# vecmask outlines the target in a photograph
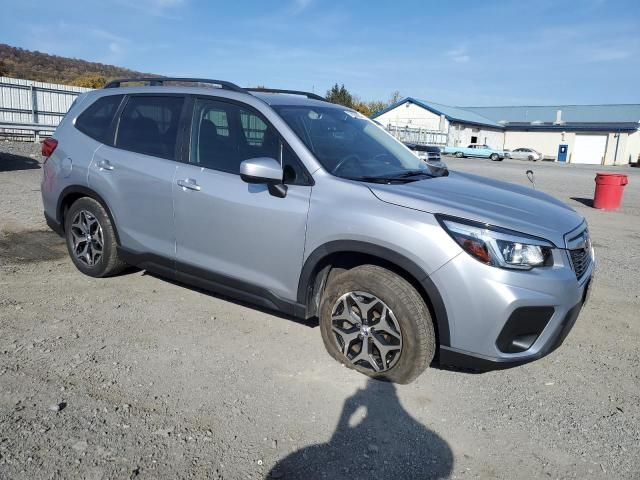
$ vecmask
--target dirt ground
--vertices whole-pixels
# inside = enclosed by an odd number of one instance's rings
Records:
[[[511,161],[496,163],[483,160],[445,158],[450,167],[529,185],[524,170],[533,168],[538,188],[568,203],[588,219],[598,261],[596,284],[589,303],[562,347],[545,359],[510,370],[476,374],[431,368],[407,387],[375,382],[334,362],[325,352],[317,326],[263,311],[134,270],[115,278],[97,280],[81,275],[68,259],[63,241],[45,227],[38,187],[41,175],[37,146],[2,142],[0,146],[0,478],[46,479],[51,478],[230,478],[502,478],[640,478],[640,437],[640,169],[617,168],[630,176],[622,209],[613,213],[590,208],[596,168]]]

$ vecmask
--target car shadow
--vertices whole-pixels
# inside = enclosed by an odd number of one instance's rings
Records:
[[[575,197],[570,197],[571,199],[584,205],[589,207],[593,207],[593,199],[589,198]]]
[[[0,172],[5,172],[21,170],[40,169],[42,165],[36,159],[29,157],[2,152],[0,155]]]
[[[394,384],[370,379],[365,388],[359,390],[345,401],[336,429],[328,442],[306,447],[292,453],[278,462],[269,473],[267,478],[274,479],[282,478],[327,479],[395,479],[399,478],[426,479],[448,478],[452,472],[454,460],[452,450],[444,439],[414,419],[400,404]]]
[[[7,263],[14,264],[35,263],[56,260],[68,256],[65,241],[51,230],[21,230],[15,231],[2,229],[0,232],[0,264],[7,262]]]
[[[293,321],[299,324],[314,328],[319,326],[319,322],[317,317],[313,317],[308,319],[302,319],[282,312],[257,305],[253,303],[242,301],[226,295],[201,288],[170,278],[165,277],[144,269],[143,275],[148,275],[153,277],[180,287],[186,288],[203,294],[212,297],[224,300],[234,304],[284,319]],[[131,273],[136,270],[141,270],[136,267],[131,267],[132,270],[126,269],[129,271],[122,274]]]

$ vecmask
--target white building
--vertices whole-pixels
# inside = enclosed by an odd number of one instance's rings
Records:
[[[374,119],[401,139],[416,142],[455,146],[482,143],[498,148],[513,149],[525,147],[540,151],[546,158],[575,163],[598,164],[626,164],[640,161],[640,104],[612,105],[568,105],[546,106],[482,107],[454,107],[408,97],[374,115]],[[567,154],[560,153],[561,145]]]

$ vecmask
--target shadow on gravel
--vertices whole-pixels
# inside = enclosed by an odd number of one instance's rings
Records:
[[[54,260],[61,258],[67,255],[66,245],[63,239],[51,230],[24,230],[15,232],[14,231],[0,232],[0,261],[8,261],[14,263],[23,263],[38,262]]]
[[[34,158],[11,154],[9,153],[0,153],[0,172],[4,172],[22,170],[37,169],[41,168],[40,163]]]
[[[448,478],[451,474],[454,460],[452,452],[446,441],[412,418],[401,406],[393,384],[369,379],[365,389],[361,389],[345,401],[337,427],[331,439],[326,443],[310,446],[297,451],[282,459],[270,472],[267,478],[342,479],[393,479],[397,478],[426,479]],[[358,413],[366,408],[364,418]]]
[[[570,197],[571,199],[584,205],[589,207],[593,207],[593,199],[589,198],[574,197]]]
[[[292,321],[313,328],[320,326],[317,316],[304,320],[279,311],[270,309],[253,303],[246,302],[215,292],[184,283],[177,280],[162,276],[146,270],[145,269],[143,275],[149,275],[155,278],[171,283],[171,284],[199,292],[205,295],[224,300],[235,304],[244,307],[284,319]]]

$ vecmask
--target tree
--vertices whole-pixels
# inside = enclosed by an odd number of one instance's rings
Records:
[[[382,101],[372,101],[367,103],[370,111],[370,116],[372,116],[384,109],[390,104],[388,104]]]
[[[357,97],[353,97],[353,100],[351,108],[368,117],[372,115],[372,114],[369,103],[361,100]]]
[[[5,64],[1,59],[0,61],[0,76],[6,76],[8,69]]]
[[[71,82],[72,85],[81,87],[97,89],[105,86],[107,80],[104,76],[93,74],[86,74],[78,77]]]
[[[371,117],[380,111],[387,107],[388,104],[382,101],[362,101],[358,96],[353,96],[353,99],[351,108],[368,117]]]
[[[326,98],[329,102],[345,106],[345,107],[352,108],[354,105],[354,99],[351,93],[345,88],[344,83],[340,86],[336,83],[331,89],[327,91]]]
[[[78,81],[80,77],[102,76],[106,79],[119,78],[147,77],[153,75],[134,71],[119,67],[52,55],[23,49],[0,43],[0,59],[2,63],[1,69],[4,76],[51,83],[72,84],[79,85]],[[100,86],[100,81],[84,81],[80,84],[84,86]]]
[[[390,105],[396,103],[400,100],[401,96],[400,92],[396,90],[392,94],[388,102],[378,100],[368,101],[361,100],[359,97],[350,93],[343,84],[336,83],[327,91],[326,100],[330,102],[348,107],[353,109],[370,118],[385,108]]]
[[[397,90],[395,90],[391,95],[391,96],[388,103],[390,105],[392,105],[396,103],[400,100],[401,96],[400,92]]]

